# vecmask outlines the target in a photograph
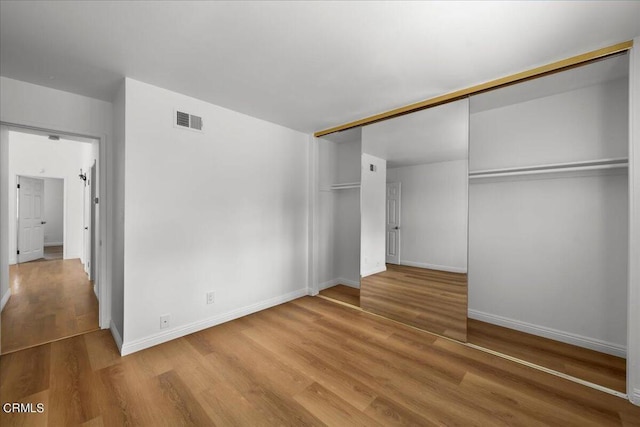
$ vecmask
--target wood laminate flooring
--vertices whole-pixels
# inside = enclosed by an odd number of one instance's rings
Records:
[[[412,267],[387,264],[387,271],[361,278],[360,305],[362,309],[429,331],[461,341],[466,343],[467,311],[467,274],[455,273]]]
[[[0,424],[5,427],[16,425],[66,426],[71,425],[100,426],[141,425],[145,426],[210,425],[230,426],[309,425],[352,426],[406,425],[515,426],[637,426],[640,421],[640,409],[625,400],[465,346],[461,344],[319,298],[305,297],[120,358],[109,331],[101,330],[6,355],[0,358],[0,398],[1,402],[44,403],[44,413],[0,413]]]
[[[340,301],[353,306],[360,307],[360,289],[355,288],[345,285],[339,284],[323,290],[318,293],[325,297],[330,298],[334,300]]]
[[[489,349],[557,371],[621,392],[626,394],[626,360],[622,358],[514,330],[468,318],[468,342]]]
[[[626,360],[621,358],[518,331],[498,326],[472,319],[467,320],[467,341],[472,344],[548,368],[587,381],[621,392],[626,394]],[[355,306],[359,306],[359,290],[354,288],[342,285],[337,285],[321,291],[320,295]]]
[[[93,284],[88,278],[79,259],[38,261],[19,264],[10,266],[10,278],[11,296],[1,314],[2,324],[1,349],[3,354],[20,349],[89,331],[98,329],[98,303],[93,290]]]

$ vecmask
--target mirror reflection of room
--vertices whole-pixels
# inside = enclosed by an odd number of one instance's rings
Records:
[[[362,131],[361,224],[361,283],[360,304],[363,309],[419,328],[462,341],[466,341],[467,291],[468,118],[468,100],[462,100],[365,126]]]

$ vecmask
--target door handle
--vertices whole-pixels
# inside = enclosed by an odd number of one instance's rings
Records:
[[[395,226],[394,228],[395,230],[399,230],[399,226]]]
[[[88,230],[89,227],[84,227],[84,230]]]
[[[41,221],[41,225],[47,224],[46,223],[46,221]]]

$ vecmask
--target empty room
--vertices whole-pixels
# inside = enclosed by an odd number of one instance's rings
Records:
[[[242,425],[460,425],[639,426],[640,416],[640,2],[392,1],[0,1],[0,422],[1,426]]]

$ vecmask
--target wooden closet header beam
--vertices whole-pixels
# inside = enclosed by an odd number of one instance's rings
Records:
[[[475,94],[558,71],[563,69],[572,67],[631,49],[634,41],[629,41],[603,48],[545,65],[526,71],[511,75],[477,85],[398,108],[348,123],[313,133],[315,137],[320,137],[325,135],[376,122],[453,101]]]

